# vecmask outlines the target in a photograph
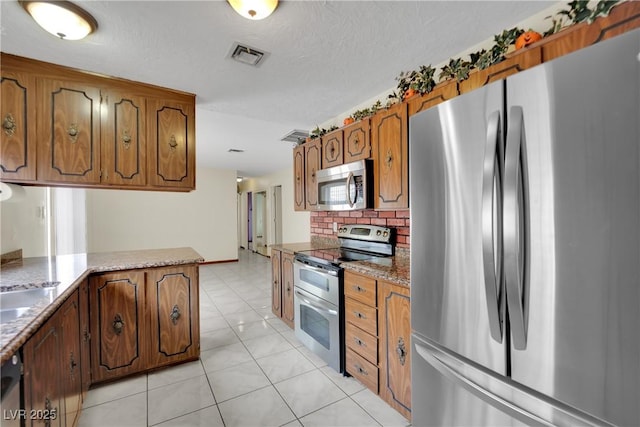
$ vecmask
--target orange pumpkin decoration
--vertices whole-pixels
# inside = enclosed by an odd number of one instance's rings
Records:
[[[354,123],[354,121],[355,121],[353,117],[348,117],[343,120],[343,123],[345,126]]]
[[[410,88],[406,90],[404,94],[403,99],[407,99],[417,94],[417,92],[415,89],[411,88]]]
[[[521,34],[516,40],[515,45],[516,49],[520,49],[529,45],[542,39],[542,35],[540,33],[530,30]]]

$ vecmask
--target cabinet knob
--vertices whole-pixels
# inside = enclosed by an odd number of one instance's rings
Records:
[[[3,121],[2,128],[3,126],[4,131],[7,136],[11,136],[14,134],[16,129],[16,125],[15,120],[11,114],[12,113],[7,113]]]
[[[177,304],[173,306],[170,316],[170,318],[173,324],[176,325],[181,315],[178,305]]]
[[[175,151],[178,145],[177,141],[176,140],[175,135],[171,135],[169,142],[170,151]]]
[[[404,366],[406,361],[406,356],[407,354],[405,345],[403,337],[399,337],[396,349],[396,352],[398,356],[401,365]]]
[[[357,285],[353,285],[352,289],[353,288],[356,292],[361,292],[359,293],[366,292],[366,289],[361,287],[362,286]]]
[[[355,343],[359,346],[364,347],[366,346],[362,340],[356,337],[354,337],[354,339]]]
[[[391,169],[392,165],[393,157],[391,150],[389,149],[386,156],[385,161],[388,168]]]
[[[71,375],[73,375],[73,371],[74,371],[77,365],[77,364],[74,358],[73,352],[71,352],[70,355],[70,367]]]
[[[67,132],[70,137],[71,143],[76,143],[79,133],[79,131],[77,123],[71,123],[71,124],[68,129]]]
[[[354,314],[357,318],[362,319],[366,319],[366,315],[360,312],[354,311]]]
[[[114,318],[113,322],[112,323],[112,328],[116,335],[120,335],[122,332],[125,325],[125,324],[122,318],[121,314],[117,313]]]
[[[131,137],[129,131],[125,129],[126,130],[123,130],[122,138],[122,142],[125,149],[129,149],[130,147],[132,138]]]

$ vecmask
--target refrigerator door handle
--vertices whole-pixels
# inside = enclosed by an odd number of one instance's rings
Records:
[[[484,159],[482,193],[482,235],[484,279],[486,299],[491,337],[500,344],[502,340],[502,318],[500,310],[502,267],[502,258],[501,207],[501,194],[502,184],[500,162],[501,141],[502,137],[500,111],[495,111],[489,116],[488,123]]]
[[[441,374],[487,403],[528,425],[543,426],[569,425],[592,426],[611,426],[611,424],[529,389],[505,377],[465,361],[445,350],[430,343],[413,338],[412,342],[418,355]]]
[[[528,209],[526,149],[522,106],[514,106],[509,110],[505,162],[505,176],[503,214],[504,258],[504,271],[509,317],[512,333],[513,345],[515,349],[522,350],[526,349],[527,307],[526,295],[527,295],[529,259],[528,240]]]

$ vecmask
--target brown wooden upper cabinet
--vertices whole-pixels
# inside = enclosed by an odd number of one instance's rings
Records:
[[[294,148],[293,153],[294,175],[294,211],[303,211],[306,209],[305,202],[305,145],[299,145]]]
[[[193,105],[169,100],[149,100],[147,105],[149,113],[148,123],[151,147],[149,151],[150,183],[154,186],[183,188],[187,189],[195,187],[195,155],[191,153],[195,148],[195,110]]]
[[[103,101],[103,108],[104,120],[102,124],[102,164],[103,172],[102,181],[109,184],[122,185],[144,186],[147,182],[147,157],[146,100],[142,97],[114,91],[106,92]]]
[[[406,103],[399,103],[386,110],[377,113],[371,120],[371,137],[373,153],[374,174],[374,209],[405,209],[409,207],[408,181],[408,116]]]
[[[337,129],[324,135],[321,140],[322,142],[322,169],[342,165],[344,160],[343,151],[343,133],[342,129]]]
[[[39,143],[37,177],[45,181],[65,183],[94,184],[100,183],[100,117],[101,95],[99,89],[91,86],[67,81],[43,79],[37,79],[38,103],[36,110],[37,133]]]
[[[147,190],[187,191],[195,189],[195,96],[175,91],[109,77],[102,77],[63,67],[2,53],[2,94],[0,160],[0,179],[9,182],[23,182],[38,185],[54,185],[59,184],[84,187],[119,188]]]
[[[439,84],[430,92],[420,96],[414,96],[407,101],[408,107],[408,113],[409,117],[420,112],[435,106],[458,95],[459,94],[457,81],[453,80]]]
[[[370,130],[370,118],[365,118],[348,126],[343,129],[344,137],[344,163],[350,163],[355,161],[367,159],[371,157]]]
[[[316,172],[321,169],[321,139],[315,139],[304,143],[305,151],[305,204],[307,210],[316,210],[318,203],[317,180]]]
[[[24,72],[14,71],[3,63],[0,90],[0,120],[2,120],[2,128],[0,132],[0,179],[15,179],[31,181],[36,179],[36,137],[35,118],[30,111],[34,111],[36,107],[36,85],[34,76]]]

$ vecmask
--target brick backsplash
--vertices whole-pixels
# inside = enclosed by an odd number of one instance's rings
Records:
[[[333,231],[333,222],[337,222],[339,226],[343,224],[366,224],[390,227],[397,229],[397,247],[406,248],[410,247],[410,210],[385,211],[363,210],[355,211],[331,211],[311,212],[311,236],[336,237],[337,233]]]

